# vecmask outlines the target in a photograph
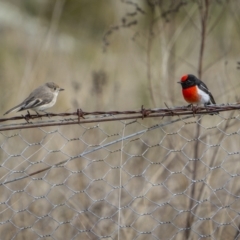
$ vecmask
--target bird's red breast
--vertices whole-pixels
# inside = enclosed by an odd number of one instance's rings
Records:
[[[182,89],[182,93],[185,100],[189,103],[198,103],[200,100],[200,96],[198,92],[197,86],[196,85],[185,89]]]

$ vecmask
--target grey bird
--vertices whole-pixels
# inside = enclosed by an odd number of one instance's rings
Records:
[[[4,115],[14,111],[18,111],[17,112],[25,110],[30,109],[34,110],[37,114],[37,111],[41,111],[46,112],[43,110],[45,110],[52,107],[56,102],[57,98],[59,92],[65,90],[61,88],[58,85],[53,82],[49,82],[35,89],[23,102],[7,111]]]

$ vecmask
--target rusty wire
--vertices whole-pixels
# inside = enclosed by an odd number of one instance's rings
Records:
[[[144,118],[155,117],[179,116],[190,115],[214,114],[214,113],[240,109],[240,103],[226,104],[217,105],[201,106],[194,106],[190,105],[188,106],[168,107],[165,102],[166,108],[146,109],[142,106],[140,110],[122,111],[103,111],[85,112],[78,108],[76,112],[66,113],[61,113],[33,114],[33,115],[28,112],[28,114],[9,118],[1,118],[0,122],[15,121],[22,120],[26,120],[25,123],[6,125],[0,125],[0,131],[1,131],[30,128],[41,127],[53,126],[66,125],[100,122],[113,121]],[[31,120],[44,118],[48,118],[48,121],[43,121],[35,123],[29,121]],[[55,120],[51,119],[51,117],[70,117],[70,118],[59,119]],[[86,115],[89,118],[85,118]],[[73,118],[76,116],[78,118]]]

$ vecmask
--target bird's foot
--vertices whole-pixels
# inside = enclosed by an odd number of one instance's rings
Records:
[[[204,106],[208,112],[208,108],[210,107],[208,103],[207,105],[205,102]],[[220,113],[218,112],[217,110],[216,112],[210,113],[210,115],[215,115]]]
[[[43,111],[46,115],[49,119],[50,118],[52,113],[49,113],[45,111]]]

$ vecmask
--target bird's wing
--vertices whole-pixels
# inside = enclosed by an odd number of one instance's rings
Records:
[[[207,86],[205,85],[207,84],[205,84],[201,81],[198,85],[199,88],[206,93],[209,93],[209,90]]]
[[[209,94],[211,103],[213,104],[217,104],[216,103],[211,93],[206,85],[207,84],[205,84],[201,81],[198,85],[199,89],[200,89],[206,93]]]
[[[31,94],[24,102],[26,104],[22,105],[22,106],[20,110],[17,111],[21,111],[27,109],[39,107],[39,106],[47,104],[51,102],[53,98],[53,94],[51,93],[43,93],[45,94],[41,94],[41,98],[39,97],[32,96],[31,98]]]
[[[33,98],[29,98],[24,101],[21,107],[18,111],[20,111],[28,109],[37,107],[40,103],[41,105],[42,100],[41,99],[32,97]]]
[[[210,100],[212,104],[216,104],[216,103],[211,93],[212,92],[209,92]]]

